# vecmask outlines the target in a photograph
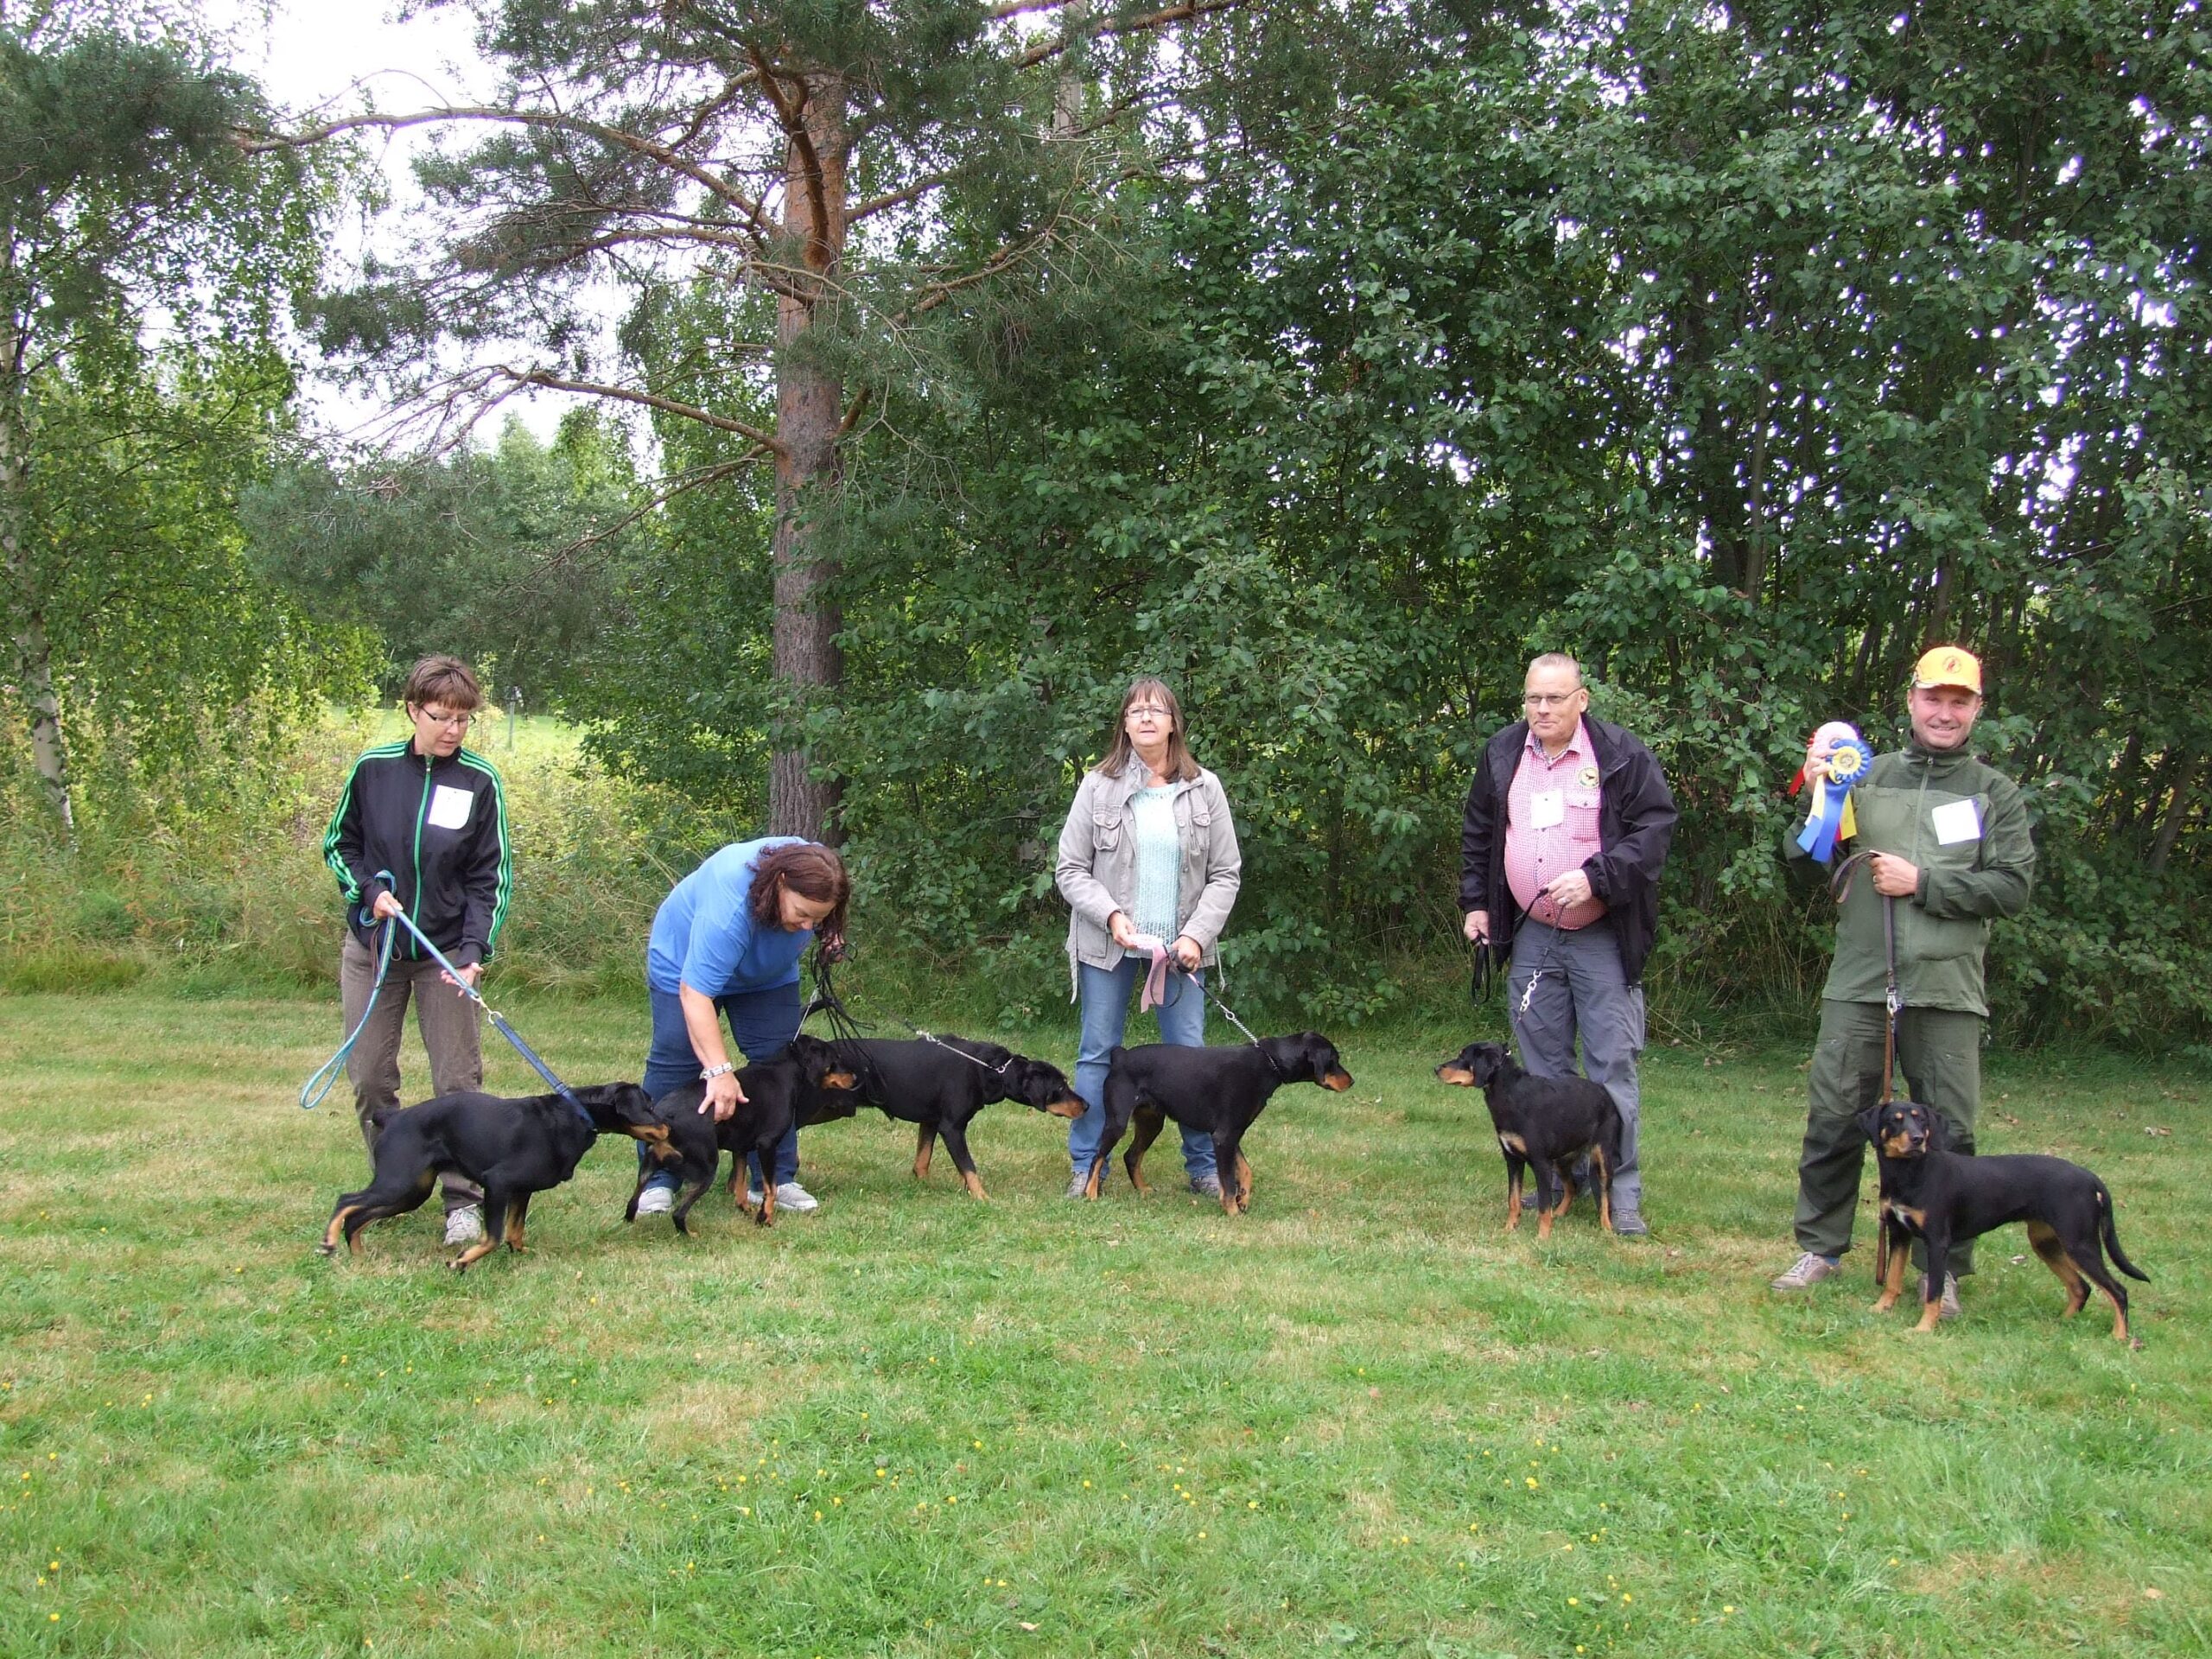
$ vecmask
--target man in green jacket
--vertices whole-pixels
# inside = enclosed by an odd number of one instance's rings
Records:
[[[1822,1016],[1808,1081],[1808,1118],[1802,1150],[1795,1230],[1802,1256],[1772,1283],[1776,1291],[1801,1291],[1836,1273],[1849,1246],[1866,1143],[1855,1119],[1882,1091],[1886,977],[1885,906],[1893,906],[1899,990],[1898,1065],[1910,1098],[1939,1109],[1952,1126],[1954,1150],[1972,1154],[1980,1093],[1979,1052],[1986,1016],[1983,961],[1992,918],[2020,913],[2028,899],[2035,856],[2025,799],[2015,783],[1971,754],[1967,741],[1983,704],[1980,663],[1958,646],[1938,646],[1918,659],[1907,700],[1913,740],[1904,752],[1880,755],[1851,794],[1857,827],[1853,850],[1872,852],[1840,907],[1834,956],[1823,992]],[[1955,1279],[1972,1273],[1971,1249],[1955,1248],[1942,1296],[1945,1318],[1957,1313]],[[1815,739],[1808,764],[1826,760],[1827,746]],[[1793,836],[1788,853],[1802,857]]]

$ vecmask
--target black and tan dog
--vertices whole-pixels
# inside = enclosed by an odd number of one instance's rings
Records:
[[[2012,1222],[2024,1222],[2031,1245],[2068,1290],[2067,1318],[2077,1313],[2088,1301],[2093,1282],[2114,1306],[2113,1338],[2133,1343],[2127,1322],[2128,1294],[2105,1266],[2104,1253],[2125,1274],[2150,1282],[2123,1253],[2117,1238],[2109,1191],[2094,1173],[2063,1159],[2032,1154],[1966,1156],[1948,1151],[1948,1126],[1941,1113],[1915,1101],[1892,1101],[1866,1109],[1858,1121],[1877,1150],[1880,1179],[1880,1221],[1876,1281],[1883,1288],[1874,1311],[1888,1312],[1901,1295],[1911,1238],[1923,1239],[1926,1255],[1925,1300],[1916,1332],[1931,1332],[1937,1323],[1951,1246]]]
[[[966,1139],[969,1122],[988,1104],[1009,1099],[1062,1118],[1078,1118],[1086,1109],[1062,1071],[1047,1063],[1020,1056],[995,1044],[946,1036],[931,1040],[842,1039],[834,1046],[856,1074],[864,1096],[888,1116],[918,1126],[913,1174],[926,1179],[937,1140],[941,1137],[968,1191],[979,1200],[987,1197]]]
[[[371,1185],[340,1196],[327,1228],[321,1252],[334,1254],[342,1236],[350,1251],[359,1254],[360,1230],[373,1222],[415,1210],[429,1197],[441,1172],[452,1169],[482,1188],[485,1235],[448,1263],[461,1271],[505,1243],[516,1252],[524,1249],[524,1219],[531,1196],[569,1179],[582,1157],[600,1134],[623,1134],[637,1139],[658,1160],[671,1160],[667,1128],[656,1120],[650,1099],[637,1084],[617,1082],[575,1090],[589,1122],[557,1093],[511,1099],[475,1092],[454,1092],[379,1116]]]
[[[1353,1082],[1332,1043],[1318,1033],[1307,1032],[1236,1046],[1192,1047],[1160,1045],[1113,1048],[1103,1093],[1104,1120],[1100,1143],[1086,1183],[1085,1196],[1097,1198],[1112,1148],[1133,1123],[1135,1128],[1124,1163],[1131,1183],[1141,1194],[1149,1190],[1141,1176],[1141,1160],[1168,1119],[1213,1136],[1224,1211],[1232,1216],[1249,1208],[1252,1170],[1241,1152],[1241,1141],[1277,1088],[1287,1083],[1311,1082],[1332,1091],[1349,1090]]]
[[[1435,1075],[1446,1084],[1482,1088],[1506,1166],[1508,1184],[1506,1231],[1516,1229],[1522,1216],[1524,1172],[1533,1166],[1536,1179],[1540,1239],[1548,1238],[1554,1218],[1564,1213],[1574,1197],[1573,1166],[1587,1158],[1603,1229],[1611,1232],[1610,1179],[1620,1162],[1624,1128],[1618,1105],[1605,1087],[1583,1077],[1540,1078],[1523,1071],[1502,1044],[1476,1042],[1436,1069]]]
[[[721,1152],[728,1150],[734,1159],[729,1184],[732,1197],[744,1208],[747,1155],[758,1155],[764,1172],[772,1173],[775,1148],[791,1129],[854,1116],[861,1101],[855,1076],[829,1044],[801,1033],[776,1060],[742,1067],[735,1075],[745,1098],[728,1118],[719,1122],[700,1109],[707,1089],[703,1081],[682,1084],[652,1103],[652,1116],[664,1130],[682,1190],[670,1213],[676,1230],[688,1234],[688,1211],[715,1178]],[[774,1180],[765,1180],[755,1224],[772,1226],[775,1206]],[[624,1217],[632,1221],[652,1167],[642,1165]]]

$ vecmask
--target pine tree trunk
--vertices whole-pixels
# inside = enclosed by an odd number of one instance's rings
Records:
[[[73,811],[67,772],[67,751],[41,598],[26,543],[26,497],[29,477],[29,438],[22,373],[23,337],[18,315],[11,314],[0,321],[0,570],[4,570],[11,646],[10,676],[28,709],[32,756],[48,801],[66,836],[73,834]]]
[[[788,145],[785,225],[807,271],[798,292],[780,296],[779,319],[777,518],[772,544],[773,590],[772,664],[785,717],[771,756],[769,832],[835,842],[842,784],[835,778],[813,778],[804,730],[804,715],[833,696],[842,678],[839,611],[820,596],[836,568],[817,552],[814,522],[834,499],[841,472],[842,379],[809,334],[830,325],[847,233],[847,159],[843,88],[834,76],[808,77],[803,119],[808,143],[793,138]]]

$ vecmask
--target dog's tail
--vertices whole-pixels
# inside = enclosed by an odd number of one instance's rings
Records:
[[[2110,1194],[2101,1180],[2097,1187],[2097,1198],[2101,1215],[2101,1239],[2105,1250],[2115,1266],[2126,1274],[2142,1282],[2151,1282],[2149,1276],[2131,1262],[2122,1251],[2117,1237]]]

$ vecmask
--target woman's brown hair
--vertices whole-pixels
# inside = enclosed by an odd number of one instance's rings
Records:
[[[448,655],[436,654],[423,657],[414,664],[403,690],[403,701],[418,709],[438,703],[455,713],[474,711],[482,702],[480,685],[470,668],[459,658]]]
[[[780,898],[785,888],[814,903],[828,903],[833,907],[813,931],[820,939],[842,939],[850,892],[850,878],[839,855],[831,849],[812,842],[797,841],[769,849],[755,860],[748,909],[754,925],[781,929]]]
[[[1151,698],[1166,709],[1170,729],[1161,772],[1173,782],[1195,781],[1201,771],[1186,745],[1182,711],[1178,698],[1162,680],[1147,677],[1133,682],[1121,703],[1109,747],[1097,770],[1110,777],[1119,777],[1135,752],[1128,733],[1127,711],[1141,699]]]

